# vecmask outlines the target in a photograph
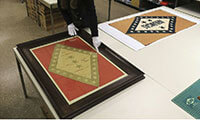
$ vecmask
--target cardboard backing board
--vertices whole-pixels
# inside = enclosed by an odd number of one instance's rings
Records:
[[[129,28],[135,19],[135,17],[116,22],[109,24],[109,25],[126,34],[142,43],[142,44],[146,46],[160,39],[170,35],[174,33],[144,33],[138,34],[134,33],[130,34],[127,34],[127,32]],[[170,16],[174,16],[176,17],[176,21],[174,29],[175,29],[175,33],[194,25],[197,23],[192,22],[180,17],[174,15],[169,13],[162,10],[158,10],[156,11],[155,11],[141,15],[142,16]],[[161,18],[159,19],[159,18],[157,19],[162,20]]]
[[[200,21],[197,19],[169,8],[165,7],[160,7],[158,8],[157,8],[138,13],[120,18],[100,24],[99,27],[100,29],[126,45],[137,51],[147,46],[162,40],[167,39],[167,38],[177,34],[180,32],[190,28],[200,23]],[[170,32],[170,29],[172,29],[172,32]],[[136,30],[136,32],[134,31],[130,31],[132,30]],[[141,33],[135,33],[139,31]]]
[[[143,75],[144,73],[129,63],[103,44],[99,47],[100,53],[96,53],[95,49],[92,46],[92,40],[90,35],[84,31],[80,31],[77,37],[72,38],[69,42],[70,35],[69,37],[66,32],[54,35],[24,43],[17,45],[17,49],[22,57],[25,61],[28,66],[36,79],[46,94],[52,105],[60,118],[72,118],[99,103],[131,85],[143,79],[144,77]],[[49,72],[49,65],[53,62],[52,55],[53,53],[57,54],[58,53],[53,51],[58,47],[63,45],[64,49],[63,54],[67,54],[72,51],[71,47],[75,47],[76,51],[80,51],[80,48],[84,50],[81,52],[88,51],[86,55],[90,54],[92,55],[96,54],[101,63],[98,62],[98,70],[100,78],[98,79],[100,80],[99,84],[93,84],[85,82],[78,80],[71,80],[75,78],[73,77],[84,75],[81,73],[71,77],[69,75],[65,75],[59,74],[53,71]],[[71,87],[66,87],[67,84],[71,84]],[[72,57],[78,57],[74,53]],[[94,63],[94,66],[97,66],[95,61]],[[102,85],[101,89],[97,88]],[[66,61],[63,63],[67,63],[70,61]],[[57,79],[51,80],[56,77]],[[111,77],[110,80],[107,78]],[[95,60],[94,58],[90,60]],[[90,72],[86,72],[87,74]],[[59,60],[62,61],[63,59]],[[109,70],[110,72],[106,71]]]

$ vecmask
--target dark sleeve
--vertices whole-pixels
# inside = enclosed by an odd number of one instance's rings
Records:
[[[72,17],[69,7],[69,0],[57,0],[58,7],[61,12],[61,14],[62,14],[64,19],[68,25],[72,23],[73,21],[72,22]]]
[[[90,28],[92,35],[93,36],[98,36],[98,32],[97,23],[98,25],[97,21],[97,17],[94,3],[94,0],[83,0],[86,6],[85,8],[86,10],[87,17],[86,18],[88,22],[88,24]]]

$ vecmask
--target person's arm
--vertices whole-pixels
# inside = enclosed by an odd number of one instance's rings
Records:
[[[97,21],[96,8],[95,10],[94,0],[84,0],[84,2],[86,6],[85,8],[86,10],[87,17],[86,18],[88,22],[88,24],[90,28],[92,35],[93,38],[94,36],[97,37],[98,36],[98,32],[97,23],[98,25]]]
[[[96,8],[95,10],[94,0],[85,0],[86,10],[87,17],[86,17],[88,22],[89,22],[88,24],[90,28],[92,36],[92,41],[95,48],[96,48],[97,52],[99,52],[98,46],[99,47],[101,45],[101,41],[99,40],[98,33],[98,29],[97,25],[98,25],[97,21]]]
[[[77,35],[78,28],[73,24],[71,11],[70,8],[70,1],[68,0],[58,0],[57,3],[58,3],[58,7],[60,10],[63,16],[63,17],[67,24],[68,34],[71,36]]]
[[[57,0],[58,7],[61,12],[61,14],[62,14],[65,21],[66,21],[67,25],[70,25],[73,21],[72,22],[72,17],[69,7],[70,7],[69,4],[69,0]]]

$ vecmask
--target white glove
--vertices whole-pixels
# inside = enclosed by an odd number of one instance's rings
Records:
[[[101,42],[98,37],[92,37],[93,46],[96,48],[97,52],[99,52],[98,48],[101,44]]]
[[[68,33],[70,36],[74,36],[77,35],[77,32],[75,32],[80,30],[72,23],[67,26],[68,28]]]

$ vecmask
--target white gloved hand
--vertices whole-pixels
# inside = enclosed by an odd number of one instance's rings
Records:
[[[68,33],[70,36],[74,36],[77,35],[77,32],[75,32],[80,30],[72,23],[67,26],[68,28]]]
[[[99,52],[98,48],[101,44],[101,42],[98,37],[92,37],[93,46],[96,48],[97,52]]]

